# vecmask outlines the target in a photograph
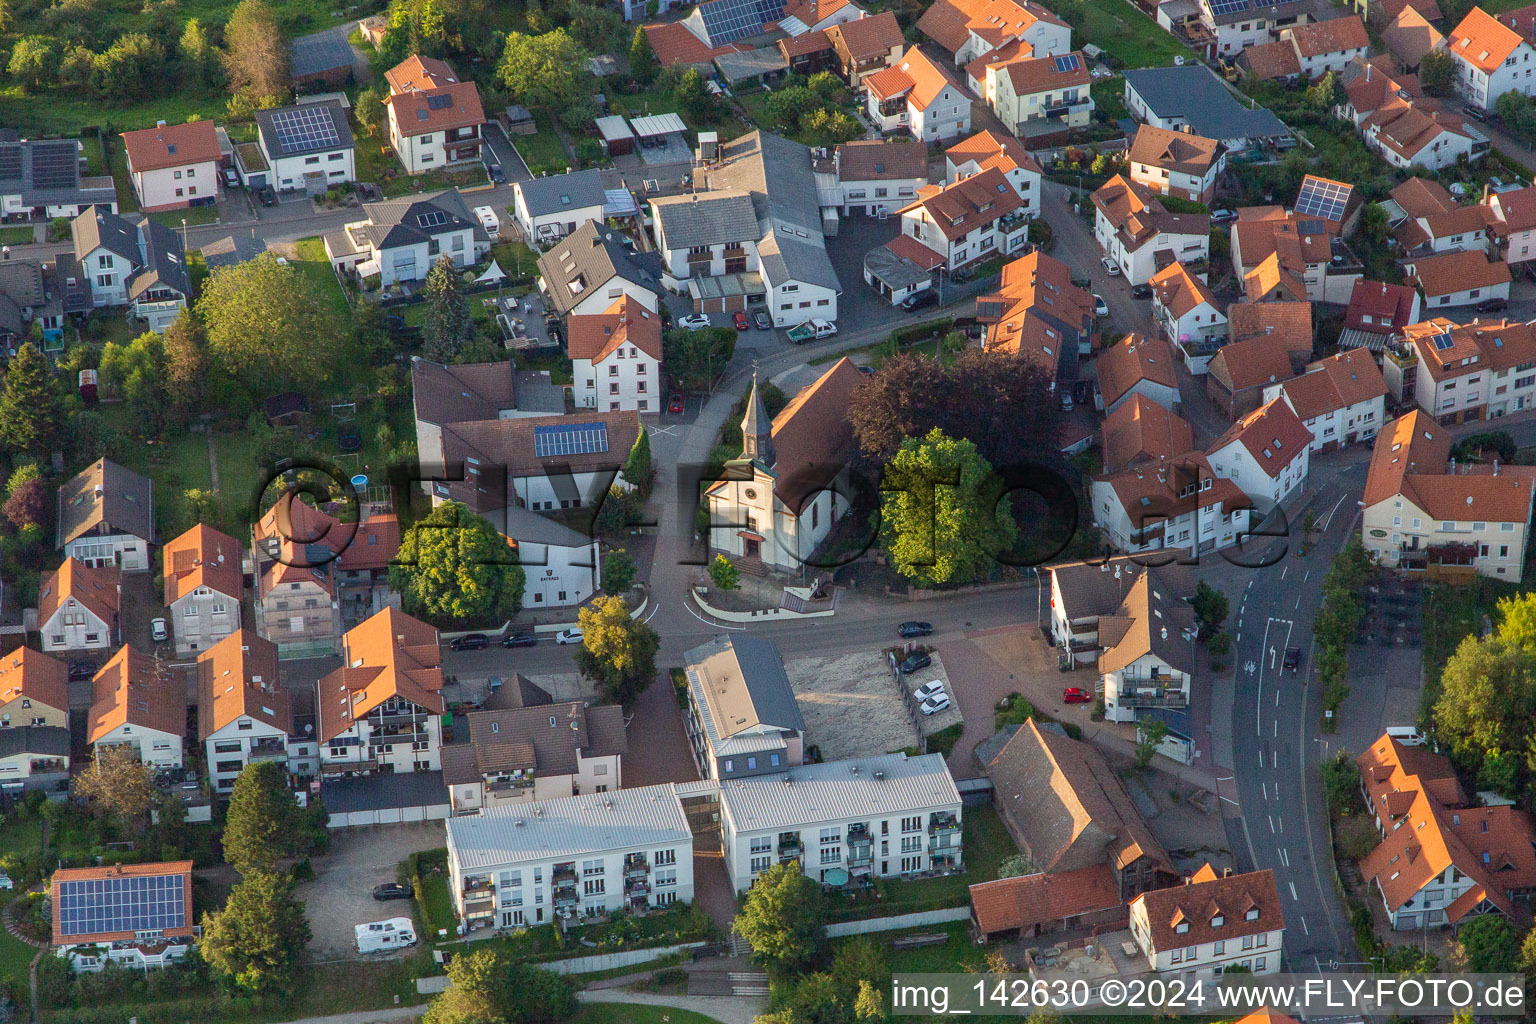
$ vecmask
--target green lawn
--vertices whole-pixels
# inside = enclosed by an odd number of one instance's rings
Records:
[[[1154,20],[1124,0],[1093,0],[1082,5],[1084,23],[1081,32],[1074,32],[1075,36],[1100,47],[1132,68],[1170,66],[1175,56],[1194,57],[1194,53],[1174,36],[1160,28]]]
[[[214,443],[220,478],[220,491],[232,509],[240,509],[256,497],[256,490],[262,480],[254,439],[244,432],[240,432],[215,434]]]
[[[715,1019],[692,1011],[670,1007],[645,1004],[617,1003],[585,1003],[569,1024],[719,1024]]]
[[[128,173],[125,150],[118,139],[110,142],[103,142],[107,150],[107,161],[109,172],[113,178],[119,209],[122,214],[137,212],[140,208],[137,196]]]
[[[291,262],[294,267],[311,279],[314,284],[329,300],[339,316],[346,317],[349,313],[349,305],[341,284],[326,255],[323,242],[318,236],[299,240],[296,244],[297,255]]]
[[[20,991],[26,992],[29,984],[29,964],[38,950],[13,936],[7,931],[0,929],[0,984],[9,982],[19,986]],[[10,899],[0,899],[0,907],[7,903]]]
[[[151,220],[174,229],[180,229],[184,221],[187,226],[209,225],[218,221],[218,211],[215,204],[184,209],[156,212],[148,215]]]
[[[534,134],[509,136],[513,144],[533,175],[538,176],[541,172],[560,173],[573,163],[573,159],[550,126],[545,122],[536,122],[538,129]]]
[[[34,241],[35,234],[34,227],[30,225],[18,226],[0,227],[0,244],[11,245],[29,244]]]

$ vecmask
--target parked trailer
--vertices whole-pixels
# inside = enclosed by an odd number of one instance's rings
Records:
[[[355,926],[355,937],[359,953],[367,953],[401,948],[414,945],[416,938],[412,920],[407,917],[399,917]]]

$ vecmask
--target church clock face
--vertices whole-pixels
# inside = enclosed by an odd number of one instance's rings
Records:
[[[751,501],[756,499],[756,489],[748,488],[744,490],[744,496],[746,500]]]

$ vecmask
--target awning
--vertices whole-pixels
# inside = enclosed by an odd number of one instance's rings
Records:
[[[495,283],[505,280],[507,275],[502,271],[494,258],[489,268],[476,279],[476,283]]]
[[[845,870],[841,868],[828,869],[824,874],[823,879],[824,884],[835,886],[845,885],[849,880],[849,873]]]
[[[661,114],[630,118],[630,126],[636,137],[641,138],[655,137],[670,134],[685,134],[687,130],[682,118],[676,113]]]
[[[627,189],[605,189],[605,203],[604,210],[605,216],[614,217],[634,216],[640,212],[633,196]]]

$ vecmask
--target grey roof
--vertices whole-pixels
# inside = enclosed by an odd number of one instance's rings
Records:
[[[364,204],[363,209],[369,219],[363,230],[376,252],[428,241],[435,236],[471,228],[477,241],[489,241],[477,218],[472,216],[461,194],[456,188],[427,195],[399,198]],[[447,217],[441,224],[424,225],[423,220],[439,213]]]
[[[500,770],[497,761],[508,753],[504,748],[526,746],[531,748],[534,774],[538,777],[574,774],[578,770],[580,757],[600,757],[627,754],[628,746],[622,708],[614,704],[586,708],[580,700],[555,704],[512,709],[473,711],[465,716],[472,748],[476,750],[478,769],[484,771]]]
[[[1150,572],[1160,591],[1165,589],[1177,599],[1188,599],[1195,594],[1196,584],[1190,568],[1176,563],[1159,566],[1144,566],[1133,556],[1118,556],[1102,563],[1076,562],[1048,566],[1062,599],[1064,614],[1072,620],[1111,615],[1119,609],[1142,572]]]
[[[516,542],[571,548],[589,547],[594,542],[593,538],[582,534],[554,520],[520,506],[508,506],[505,511],[505,535]]]
[[[723,635],[684,653],[686,672],[695,700],[708,710],[706,724],[719,754],[724,752],[719,744],[741,733],[761,734],[763,728],[804,732],[805,725],[776,644],[772,640],[748,634]]]
[[[232,235],[217,240],[202,247],[200,251],[209,270],[229,266],[233,266],[253,259],[267,251],[264,240],[245,235]]]
[[[1133,89],[1160,119],[1181,119],[1189,124],[1198,135],[1222,141],[1233,139],[1256,140],[1291,136],[1290,130],[1267,108],[1250,109],[1242,105],[1208,67],[1196,63],[1178,67],[1132,69],[1124,72],[1127,89]]]
[[[0,141],[0,195],[18,195],[24,207],[100,203],[115,202],[115,189],[110,177],[86,178],[81,177],[80,144],[74,139]]]
[[[320,799],[327,811],[333,814],[399,808],[427,807],[448,804],[442,771],[425,771],[357,776],[322,780]]]
[[[631,851],[692,841],[692,834],[674,785],[665,784],[548,800],[484,810],[478,814],[446,819],[448,854],[457,861],[461,873],[531,860],[578,856],[609,851]]]
[[[34,261],[16,259],[0,261],[0,293],[8,297],[19,306],[25,308],[36,308],[44,305],[46,301],[42,264]]]
[[[350,69],[357,58],[346,38],[333,31],[327,30],[293,39],[290,44],[290,75],[295,79],[323,73],[345,67]]]
[[[0,729],[0,758],[23,754],[68,758],[70,753],[70,736],[68,728],[61,727],[20,726]]]
[[[660,286],[656,276],[631,259],[623,248],[619,235],[595,221],[588,221],[563,240],[539,256],[538,265],[546,286],[548,298],[562,314],[569,312],[579,302],[617,276],[660,294]]]
[[[103,248],[137,266],[142,265],[138,233],[133,224],[104,206],[94,205],[84,211],[70,223],[75,260],[82,261],[90,253],[98,248]]]
[[[931,281],[933,275],[905,257],[898,254],[885,244],[869,250],[864,257],[864,266],[867,271],[894,290],[902,290],[924,281]]]
[[[185,298],[190,298],[193,293],[180,233],[155,221],[147,220],[138,225],[143,241],[143,258],[140,272],[129,281],[128,294],[130,299],[135,299],[154,287],[167,287],[173,289]]]
[[[531,216],[538,216],[573,212],[593,207],[603,207],[607,199],[601,172],[595,168],[568,173],[529,179],[515,184]]]
[[[58,254],[52,267],[45,265],[45,280],[51,278],[56,299],[65,313],[85,312],[94,308],[88,281],[76,258],[72,253],[65,251]]]
[[[564,387],[553,384],[549,371],[517,371],[515,375],[515,401],[517,410],[526,413],[561,414],[565,413]]]
[[[602,138],[607,141],[634,139],[634,134],[624,117],[619,115],[609,115],[595,118],[594,124]]]
[[[716,68],[731,84],[756,79],[765,75],[787,70],[788,62],[778,47],[774,45],[745,52],[728,52],[717,55],[714,60]]]
[[[519,672],[513,672],[511,678],[489,695],[482,705],[485,710],[501,710],[524,707],[544,706],[553,703],[551,695],[546,691],[529,680]]]
[[[64,482],[58,490],[57,543],[58,548],[105,523],[110,532],[134,536],[152,542],[154,538],[153,486],[150,479],[103,458]]]
[[[898,753],[879,756],[798,766],[784,772],[726,781],[721,784],[721,805],[737,833],[810,826],[817,823],[867,815],[873,818],[932,809],[960,809],[961,798],[942,755],[936,753],[913,757]]]
[[[341,104],[335,100],[324,101],[271,109],[258,109],[255,114],[256,124],[266,151],[274,158],[280,158],[318,152],[328,152],[353,148],[354,142],[346,113]],[[276,124],[276,116],[293,110],[322,112],[329,120],[336,135],[337,142],[323,145],[313,143],[306,145],[290,137],[291,146],[285,146],[283,137]]]
[[[661,226],[662,235],[668,247],[674,249],[757,240],[760,233],[751,195],[747,192],[730,190],[659,198],[651,200],[652,209]]]
[[[411,361],[411,378],[416,418],[428,423],[437,424],[465,421],[497,419],[502,411],[517,408],[516,375],[511,361],[447,365],[436,363],[414,355]]]

